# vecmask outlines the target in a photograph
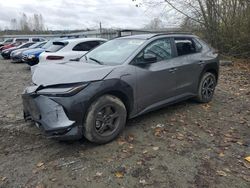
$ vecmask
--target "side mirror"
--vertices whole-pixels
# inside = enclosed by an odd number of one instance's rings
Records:
[[[156,55],[149,53],[147,53],[143,55],[144,62],[147,64],[153,63],[157,62],[157,58]]]

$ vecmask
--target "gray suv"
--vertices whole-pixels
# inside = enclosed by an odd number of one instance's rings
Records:
[[[85,138],[92,142],[102,144],[110,141],[117,137],[126,124],[126,120],[165,106],[171,104],[190,98],[194,98],[199,102],[204,103],[211,102],[218,79],[219,65],[218,54],[202,40],[196,36],[184,34],[146,34],[118,38],[111,40],[92,50],[79,60],[59,64],[39,65],[36,68],[32,77],[33,85],[26,88],[22,96],[24,109],[24,118],[33,120],[37,126],[43,129],[47,136],[63,140]]]

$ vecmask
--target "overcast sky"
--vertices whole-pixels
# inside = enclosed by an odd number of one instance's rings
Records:
[[[158,8],[153,10],[149,8],[144,6],[137,8],[132,0],[0,0],[0,28],[10,27],[10,21],[13,17],[18,19],[23,12],[29,15],[36,13],[42,14],[44,19],[45,25],[50,29],[74,29],[97,28],[100,22],[102,22],[102,26],[106,28],[141,28],[145,26],[152,19],[160,15],[160,12]],[[172,18],[168,23],[170,25],[176,25]],[[136,0],[138,2],[143,1],[141,0]]]

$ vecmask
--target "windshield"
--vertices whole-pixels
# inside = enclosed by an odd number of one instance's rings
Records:
[[[39,42],[37,43],[36,43],[30,46],[29,48],[35,48],[42,47],[42,45],[46,44],[43,42]]]
[[[86,55],[88,62],[93,62],[101,64],[114,65],[116,65],[124,63],[129,56],[146,40],[140,39],[134,39],[122,38],[120,39],[115,39],[107,42],[98,47],[91,51]]]

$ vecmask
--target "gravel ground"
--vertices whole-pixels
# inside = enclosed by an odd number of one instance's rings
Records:
[[[125,130],[119,138],[109,144],[98,146],[83,140],[72,142],[60,142],[45,138],[32,122],[25,122],[22,118],[22,104],[20,95],[26,85],[30,84],[30,71],[27,65],[10,63],[10,61],[0,60],[0,159],[0,187],[6,188],[11,187],[35,187],[39,188],[52,187],[122,187],[126,188],[137,187],[191,187],[219,187],[223,188],[234,187],[250,187],[250,163],[243,158],[250,156],[250,72],[248,67],[241,63],[237,63],[232,66],[221,67],[221,74],[219,84],[212,102],[204,105],[198,104],[190,100],[144,115],[129,121]]]

